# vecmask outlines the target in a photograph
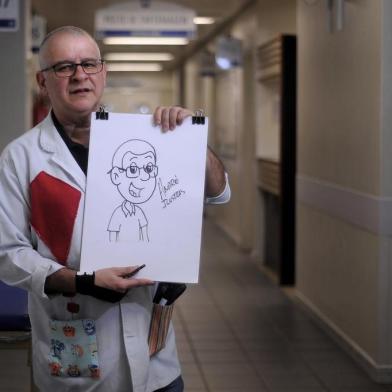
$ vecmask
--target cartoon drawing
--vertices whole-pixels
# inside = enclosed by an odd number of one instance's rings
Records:
[[[97,346],[96,342],[92,343],[91,343],[88,345],[90,353],[92,358],[97,358],[98,350],[97,351]]]
[[[65,350],[65,346],[64,343],[56,339],[51,339],[51,355],[61,360],[61,352]]]
[[[51,373],[51,375],[56,376],[61,376],[61,372],[62,366],[60,363],[56,362],[50,362],[49,365]]]
[[[71,377],[79,377],[81,376],[81,372],[78,366],[79,365],[73,364],[69,364],[67,371],[67,374]]]
[[[149,241],[148,232],[148,220],[143,210],[139,205],[148,201],[152,196],[156,188],[158,169],[155,148],[149,143],[143,140],[137,139],[133,139],[125,142],[118,147],[113,156],[112,161],[112,167],[109,173],[111,180],[124,200],[113,212],[108,225],[109,241],[130,241],[134,240],[143,241]]]
[[[94,320],[89,319],[85,319],[83,320],[82,321],[84,330],[87,335],[94,335],[95,333],[95,324]]]
[[[69,337],[74,337],[76,331],[74,327],[69,325],[65,325],[63,328],[63,330],[64,336]]]
[[[100,376],[100,369],[97,365],[93,364],[89,364],[88,367],[90,371],[90,376],[93,378],[99,378]]]
[[[84,351],[82,346],[77,344],[72,344],[71,347],[71,351],[72,355],[78,357],[82,357],[84,355]]]

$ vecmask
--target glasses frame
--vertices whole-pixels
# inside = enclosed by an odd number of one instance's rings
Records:
[[[143,170],[145,174],[149,175],[149,179],[154,178],[156,178],[158,174],[158,166],[154,164],[149,165],[152,169],[151,173],[150,171],[149,173],[147,169],[148,164],[141,167],[139,167],[135,165],[131,165],[126,168],[117,168],[121,171],[119,172],[124,172],[127,178],[138,178],[140,175],[141,170]],[[131,166],[133,169],[137,169],[137,173],[131,173]]]
[[[53,71],[57,78],[70,78],[74,76],[77,70],[77,67],[80,66],[85,74],[90,75],[98,74],[98,73],[102,72],[105,61],[104,59],[100,58],[101,59],[93,60],[85,60],[79,63],[70,62],[64,61],[59,62],[51,66],[44,69],[40,70],[40,72]],[[75,68],[74,69],[72,74],[66,76],[60,75],[57,73],[55,68],[61,64],[66,64],[71,65]],[[93,61],[96,62],[98,67],[99,64],[101,67],[99,71],[93,72],[87,72],[84,67],[83,64]]]

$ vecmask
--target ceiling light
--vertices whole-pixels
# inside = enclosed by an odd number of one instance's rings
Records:
[[[195,24],[213,24],[215,21],[215,19],[211,17],[194,17],[193,21],[194,21]]]
[[[187,38],[179,37],[107,37],[103,39],[103,43],[107,45],[184,45],[188,44],[189,40]]]
[[[108,53],[104,55],[105,60],[110,61],[170,61],[175,57],[169,53],[139,53],[133,52],[135,53]]]
[[[160,71],[162,70],[162,66],[160,64],[156,63],[107,63],[107,68],[109,72],[136,72],[134,71],[147,72],[145,71],[154,72]]]

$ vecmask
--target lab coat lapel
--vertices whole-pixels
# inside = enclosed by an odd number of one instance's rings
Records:
[[[83,193],[85,191],[86,177],[61,137],[55,127],[50,113],[40,125],[41,130],[40,135],[40,145],[47,152],[52,154],[51,157],[52,162],[62,169],[66,174],[80,189]]]

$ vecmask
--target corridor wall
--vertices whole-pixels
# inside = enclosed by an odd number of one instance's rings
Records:
[[[32,60],[30,55],[31,41],[31,27],[30,0],[19,2],[19,27],[17,31],[4,32],[0,32],[0,46],[1,54],[0,70],[1,92],[0,97],[1,119],[0,146],[0,151],[12,140],[27,130],[31,125],[32,111],[31,96],[32,94],[30,81],[31,77],[30,73],[31,69],[30,65]]]
[[[391,53],[392,24],[388,17],[392,11],[392,3],[387,0],[360,0],[353,2],[345,2],[344,30],[337,30],[324,2],[312,2],[298,1],[298,166],[297,189],[298,195],[297,218],[297,287],[298,297],[326,328],[364,367],[378,381],[392,381],[392,319],[391,296],[392,272],[391,267],[392,197],[392,132],[390,126],[392,119],[391,101],[392,81]]]
[[[171,72],[139,72],[125,73],[126,75],[120,72],[109,72],[107,78],[107,82],[102,101],[108,111],[130,113],[140,113],[145,114],[152,113],[155,108],[160,105],[172,105],[175,86],[173,76]]]
[[[241,40],[243,47],[243,66],[227,71],[220,71],[213,77],[201,77],[199,73],[199,64],[197,56],[187,61],[184,68],[186,91],[186,107],[208,107],[207,115],[214,121],[210,125],[210,142],[221,157],[229,174],[232,191],[232,198],[229,204],[213,209],[207,208],[207,212],[241,249],[252,253],[257,261],[262,265],[262,240],[264,227],[260,217],[263,213],[256,182],[256,147],[255,143],[260,121],[260,114],[254,55],[258,45],[281,33],[296,33],[296,2],[292,0],[259,0],[223,32]],[[214,43],[210,43],[209,48],[214,51]],[[210,94],[204,94],[208,90]]]

